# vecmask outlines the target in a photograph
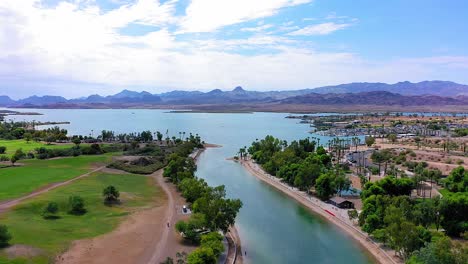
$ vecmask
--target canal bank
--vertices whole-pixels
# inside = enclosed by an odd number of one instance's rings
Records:
[[[240,163],[250,174],[280,191],[300,203],[308,209],[341,229],[344,233],[352,238],[359,243],[361,247],[367,251],[372,256],[376,262],[383,264],[400,264],[404,262],[399,258],[395,257],[394,251],[388,249],[384,249],[381,245],[372,240],[368,235],[353,225],[349,220],[345,219],[343,212],[339,213],[338,209],[315,198],[295,188],[282,183],[279,179],[267,173],[257,164],[250,159],[242,160],[235,161]]]

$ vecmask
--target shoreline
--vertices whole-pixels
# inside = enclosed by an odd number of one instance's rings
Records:
[[[368,235],[351,224],[345,222],[345,220],[341,219],[319,205],[313,203],[312,199],[317,200],[316,198],[308,198],[304,193],[282,183],[275,177],[268,174],[261,169],[261,171],[256,170],[254,167],[259,165],[253,163],[252,160],[239,160],[237,162],[252,175],[258,179],[274,187],[291,198],[295,200],[317,215],[325,219],[329,222],[332,223],[348,236],[360,244],[358,245],[371,257],[378,263],[383,264],[399,264],[403,263],[398,257],[392,257],[392,251],[383,249],[380,245],[370,239]]]
[[[225,263],[232,264],[236,263],[238,264],[242,264],[243,262],[242,247],[242,243],[235,224],[230,227],[228,233],[224,234],[225,238],[227,239],[229,248],[228,249],[228,255]],[[221,145],[213,144],[209,143],[205,143],[203,148],[195,150],[190,156],[194,159],[195,163],[197,163],[201,154],[208,148],[219,148],[223,146]],[[234,254],[232,251],[234,248]]]

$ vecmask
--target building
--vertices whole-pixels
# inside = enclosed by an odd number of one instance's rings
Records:
[[[327,202],[339,208],[344,209],[353,209],[354,207],[354,203],[344,198],[340,197],[333,197]]]

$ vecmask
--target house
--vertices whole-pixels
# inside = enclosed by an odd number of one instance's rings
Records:
[[[339,208],[344,209],[353,209],[354,207],[354,203],[344,198],[340,197],[333,197],[327,202]]]

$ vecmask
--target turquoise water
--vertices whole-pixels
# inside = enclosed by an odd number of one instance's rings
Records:
[[[269,134],[289,141],[307,137],[310,129],[307,124],[298,124],[298,120],[284,118],[288,114],[276,113],[233,114],[182,113],[184,114],[166,113],[162,110],[28,110],[45,114],[41,116],[16,116],[14,120],[59,121],[71,121],[70,125],[60,126],[69,130],[69,134],[96,135],[103,129],[119,132],[136,132],[144,130],[159,131],[177,136],[179,132],[197,133],[207,142],[221,145],[224,147],[208,149],[199,158],[197,176],[205,179],[211,185],[225,185],[229,196],[240,198],[244,204],[237,220],[243,247],[247,253],[247,260],[251,263],[331,263],[372,263],[369,259],[352,240],[344,235],[332,225],[327,223],[305,209],[301,205],[252,176],[239,165],[225,159],[233,156],[240,147],[247,146],[253,141]],[[321,142],[325,143],[327,138],[321,136]]]

